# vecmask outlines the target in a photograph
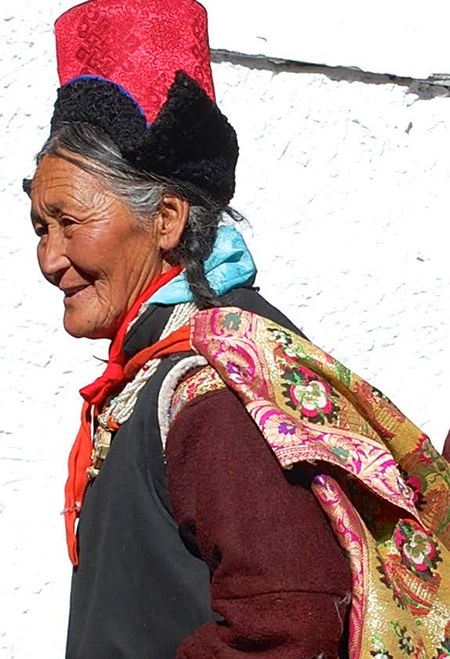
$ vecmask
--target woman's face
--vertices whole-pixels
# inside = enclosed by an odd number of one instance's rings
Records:
[[[64,296],[64,328],[74,337],[112,338],[129,308],[150,283],[166,269],[161,258],[157,232],[157,222],[150,221],[145,228],[136,221],[127,205],[119,198],[115,197],[100,178],[61,158],[47,155],[40,161],[31,185],[32,222],[39,239],[37,254],[41,270],[47,280],[60,288]]]

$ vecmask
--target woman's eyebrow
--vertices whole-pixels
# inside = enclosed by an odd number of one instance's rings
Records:
[[[63,214],[63,203],[61,202],[54,202],[50,204],[45,204],[45,212],[49,214],[49,215],[53,217],[57,217]]]

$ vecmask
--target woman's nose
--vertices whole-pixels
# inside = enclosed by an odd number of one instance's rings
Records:
[[[64,273],[70,266],[70,262],[66,251],[67,241],[62,231],[57,230],[49,230],[47,234],[42,237],[37,249],[39,266],[45,278],[54,285],[58,285],[61,278]]]

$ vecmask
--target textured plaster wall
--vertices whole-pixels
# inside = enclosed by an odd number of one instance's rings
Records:
[[[296,68],[284,71],[262,61],[256,68],[215,57],[214,71],[219,101],[239,132],[241,151],[235,207],[245,214],[250,224],[244,229],[259,266],[259,283],[264,294],[302,326],[308,336],[385,391],[440,447],[449,425],[449,347],[448,186],[450,179],[450,100],[442,88],[403,85],[341,71]],[[72,339],[61,330],[61,296],[40,278],[35,261],[35,241],[28,219],[28,204],[21,191],[21,178],[32,173],[32,157],[46,136],[56,83],[50,19],[71,2],[5,1],[0,10],[0,190],[1,196],[0,257],[0,535],[0,659],[62,659],[67,611],[69,568],[64,549],[61,509],[66,456],[78,424],[79,404],[77,389],[98,374],[100,366],[92,355],[104,356],[106,346]]]

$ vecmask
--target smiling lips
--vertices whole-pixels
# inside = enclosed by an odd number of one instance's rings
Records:
[[[68,298],[72,297],[89,286],[89,284],[85,284],[81,285],[67,288],[62,288],[61,290],[63,291],[65,299]]]

